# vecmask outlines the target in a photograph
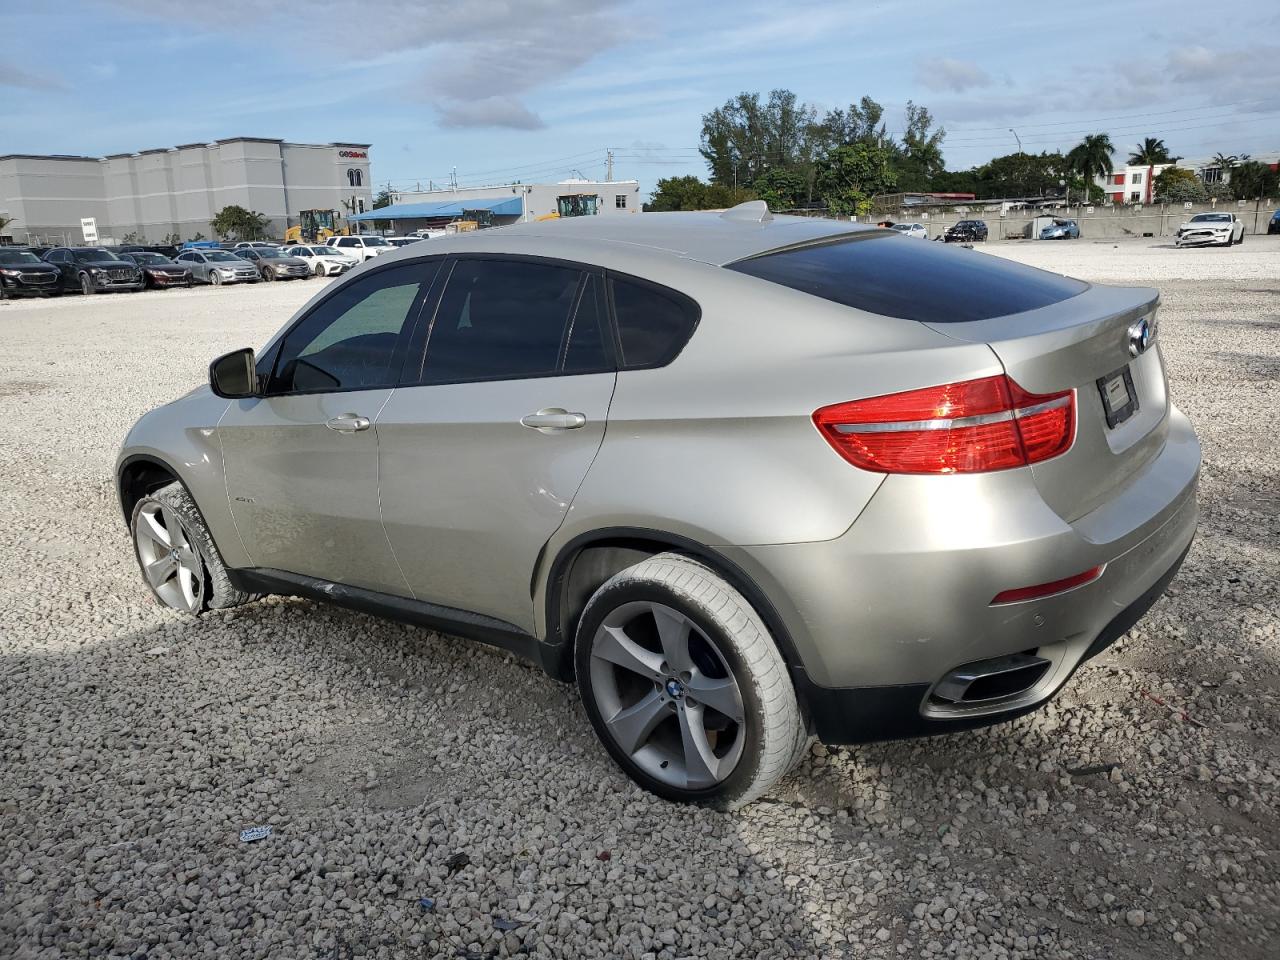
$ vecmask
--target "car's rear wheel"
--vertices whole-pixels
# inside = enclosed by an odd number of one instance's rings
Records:
[[[577,679],[591,724],[615,761],[641,786],[668,799],[732,808],[751,801],[769,790],[802,756],[809,739],[784,660],[760,617],[740,593],[708,567],[678,554],[662,553],[617,574],[595,592],[581,617],[574,651]]]
[[[131,524],[136,554],[143,577],[157,600],[169,608],[194,615],[208,609],[221,609],[251,601],[255,596],[235,589],[231,584],[219,553],[192,499],[180,483],[174,482],[143,497],[134,507]]]

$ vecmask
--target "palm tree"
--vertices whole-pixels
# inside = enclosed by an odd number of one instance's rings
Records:
[[[1088,188],[1091,182],[1099,178],[1104,178],[1113,171],[1112,155],[1115,149],[1108,134],[1102,133],[1087,136],[1067,154],[1066,158],[1069,168],[1081,176],[1085,184],[1085,196],[1087,200],[1089,192]]]
[[[1218,152],[1213,156],[1213,164],[1218,167],[1227,172],[1234,168],[1240,162],[1240,158],[1236,155],[1228,155]]]
[[[1171,157],[1163,140],[1148,136],[1129,156],[1128,161],[1129,165],[1145,165],[1147,169],[1145,189],[1146,202],[1151,202],[1154,196],[1153,191],[1152,179],[1155,165],[1175,162],[1180,158]]]

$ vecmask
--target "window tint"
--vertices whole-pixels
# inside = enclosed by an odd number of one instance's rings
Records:
[[[606,347],[607,316],[603,306],[603,293],[599,279],[594,275],[588,275],[568,336],[562,370],[567,374],[598,372],[612,368],[608,351]]]
[[[657,286],[637,281],[616,279],[610,281],[622,353],[622,365],[629,368],[660,365],[669,362],[677,356],[690,337],[699,319],[699,311],[692,301]]]
[[[427,384],[536,376],[555,373],[559,369],[567,328],[582,274],[574,268],[522,261],[463,260],[455,264],[432,324],[420,383]]]
[[[437,265],[406,264],[378,272],[346,284],[321,303],[285,336],[271,385],[270,393],[329,391],[372,388],[393,385],[399,370],[392,369],[398,341],[406,324],[412,321],[419,295],[430,285]]]
[[[768,254],[730,264],[727,268],[767,280],[822,298],[876,314],[930,323],[967,322],[1023,312],[1072,298],[1088,289],[1087,283],[1016,263],[998,256],[935,244],[907,244],[904,238],[877,233],[865,233],[843,240]]]

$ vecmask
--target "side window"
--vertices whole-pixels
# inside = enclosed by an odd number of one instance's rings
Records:
[[[428,384],[531,377],[557,373],[561,366],[572,308],[576,300],[583,272],[572,267],[514,260],[462,259],[454,265],[431,327],[420,384]]]
[[[597,372],[612,369],[606,338],[608,329],[607,314],[604,308],[602,282],[594,275],[588,275],[567,337],[562,370],[564,374],[575,374]]]
[[[659,366],[668,363],[676,357],[690,338],[701,315],[693,301],[658,286],[639,281],[614,278],[610,282],[622,354],[621,365],[626,368]]]
[[[314,309],[284,337],[269,393],[321,392],[393,386],[399,370],[392,367],[401,333],[413,320],[420,294],[429,286],[438,264],[408,263],[372,274],[344,285]]]
[[[337,240],[336,245],[340,247],[352,247],[357,245],[356,239],[347,237],[345,238],[341,238]]]

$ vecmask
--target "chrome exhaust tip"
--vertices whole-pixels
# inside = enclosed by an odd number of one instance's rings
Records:
[[[1024,693],[1040,681],[1051,666],[1050,660],[1028,653],[1021,653],[972,662],[952,670],[935,685],[929,698],[941,704],[954,705],[984,704],[1015,697]]]

